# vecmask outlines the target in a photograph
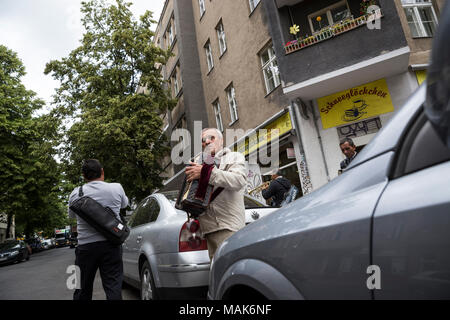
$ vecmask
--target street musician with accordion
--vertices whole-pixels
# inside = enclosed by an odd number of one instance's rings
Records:
[[[200,227],[207,240],[208,252],[211,260],[220,245],[234,233],[245,226],[245,217],[244,194],[247,182],[247,173],[244,155],[223,147],[223,137],[221,132],[213,127],[202,130],[202,139],[203,159],[202,163],[192,162],[185,170],[185,182],[180,193],[181,197],[177,201],[178,207],[196,214],[200,223]],[[187,186],[191,187],[196,186],[195,190],[183,190]],[[196,205],[199,201],[205,202],[201,206]]]

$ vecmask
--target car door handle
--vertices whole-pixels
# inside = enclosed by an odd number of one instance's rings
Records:
[[[137,243],[138,243],[142,240],[142,236],[138,236],[137,239]]]

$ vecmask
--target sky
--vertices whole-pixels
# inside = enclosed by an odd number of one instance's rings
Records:
[[[28,90],[32,90],[50,106],[51,97],[59,85],[58,81],[52,79],[51,75],[44,75],[45,64],[52,60],[58,60],[66,56],[79,45],[84,30],[81,24],[81,0],[0,0],[0,44],[16,52],[24,64],[27,74],[22,78],[22,82]],[[158,21],[164,4],[164,0],[126,0],[132,3],[131,9],[136,19],[147,10],[152,11],[154,20]]]

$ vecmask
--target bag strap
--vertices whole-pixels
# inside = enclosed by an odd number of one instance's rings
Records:
[[[83,186],[82,184],[79,189],[79,197],[83,197],[84,196],[83,189],[82,190]]]

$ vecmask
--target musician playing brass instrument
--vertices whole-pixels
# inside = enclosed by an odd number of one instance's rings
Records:
[[[228,148],[223,148],[223,138],[222,134],[218,129],[212,128],[207,128],[202,131],[202,145],[203,153],[211,156],[202,164],[191,162],[189,167],[185,169],[186,177],[188,182],[199,179],[199,189],[204,188],[209,184],[215,187],[222,187],[223,189],[219,195],[210,203],[204,214],[199,217],[200,227],[207,240],[208,252],[211,260],[215,252],[221,244],[224,241],[234,233],[245,226],[245,217],[244,192],[247,182],[247,173],[244,156],[238,152],[233,152]]]

